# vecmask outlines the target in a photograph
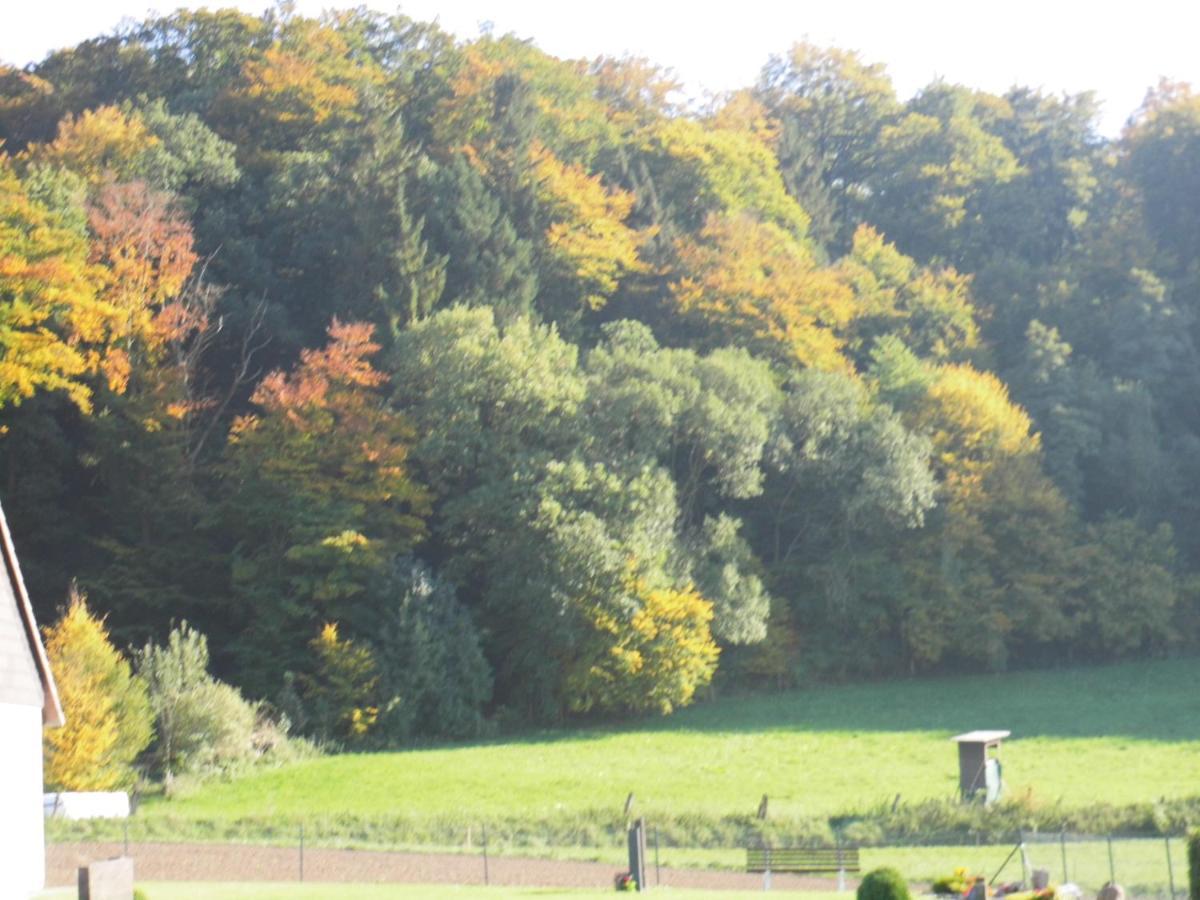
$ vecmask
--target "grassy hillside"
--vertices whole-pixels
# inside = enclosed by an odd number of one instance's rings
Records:
[[[1059,805],[1069,808],[1100,802],[1121,805],[1200,794],[1200,695],[1195,691],[1200,659],[1047,672],[822,688],[754,699],[728,699],[701,705],[666,719],[644,720],[621,729],[539,732],[499,742],[392,753],[331,756],[204,787],[189,797],[147,802],[142,815],[193,818],[364,816],[395,815],[418,819],[451,815],[459,819],[518,816],[534,819],[603,812],[618,817],[627,794],[633,791],[640,814],[723,816],[753,813],[763,792],[769,795],[772,817],[805,818],[845,814],[892,802],[897,794],[906,802],[952,797],[957,776],[952,734],[976,728],[1007,728],[1015,735],[1002,752],[1009,795],[1029,807]]]

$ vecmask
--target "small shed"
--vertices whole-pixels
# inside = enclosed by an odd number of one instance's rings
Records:
[[[0,551],[5,569],[0,575],[0,799],[0,871],[5,897],[24,898],[44,888],[45,868],[43,828],[43,767],[42,726],[63,726],[64,716],[4,515],[0,508]]]
[[[960,779],[959,790],[962,800],[973,800],[982,794],[985,804],[998,799],[1002,783],[1000,763],[996,754],[1003,740],[1012,734],[1008,730],[977,730],[955,736],[951,740],[958,744]]]

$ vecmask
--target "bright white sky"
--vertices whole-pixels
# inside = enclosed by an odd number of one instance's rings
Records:
[[[406,0],[400,9],[415,19],[439,21],[444,28],[461,37],[475,37],[482,22],[490,21],[496,32],[531,38],[544,50],[564,58],[633,54],[671,68],[695,95],[749,85],[771,54],[783,52],[798,38],[858,50],[867,61],[885,63],[902,97],[937,77],[998,93],[1019,82],[1055,93],[1094,90],[1104,103],[1103,131],[1113,135],[1160,76],[1200,85],[1200,0],[814,0],[600,0]],[[169,10],[179,6],[235,6],[257,14],[269,5],[265,0],[220,0],[208,3],[177,0],[0,0],[0,60],[20,65],[41,59],[47,52],[111,30],[123,17],[142,18],[152,9]],[[351,0],[298,0],[298,11],[312,14],[330,6],[358,5]],[[362,0],[368,7],[395,10],[395,2]]]

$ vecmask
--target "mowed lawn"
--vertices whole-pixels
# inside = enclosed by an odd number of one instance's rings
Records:
[[[752,814],[764,793],[770,796],[771,816],[806,817],[855,812],[901,795],[904,801],[952,797],[956,789],[957,763],[952,734],[979,728],[1012,730],[1002,756],[1009,795],[1026,795],[1029,802],[1078,806],[1099,802],[1121,804],[1199,794],[1200,784],[1200,660],[1188,659],[1065,670],[820,688],[758,698],[731,698],[698,705],[668,718],[641,719],[618,728],[536,732],[499,741],[389,753],[330,756],[205,786],[186,798],[146,800],[139,816],[200,819],[398,816],[417,819],[521,816],[535,818],[598,812],[619,816],[628,793],[635,793],[635,813]]]

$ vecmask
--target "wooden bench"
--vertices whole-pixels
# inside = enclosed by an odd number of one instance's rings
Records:
[[[856,874],[860,872],[859,852],[857,847],[836,848],[747,848],[747,871],[751,873],[764,873],[764,885],[769,886],[770,873],[811,874],[838,874],[838,890],[845,890],[845,877],[847,873]]]

